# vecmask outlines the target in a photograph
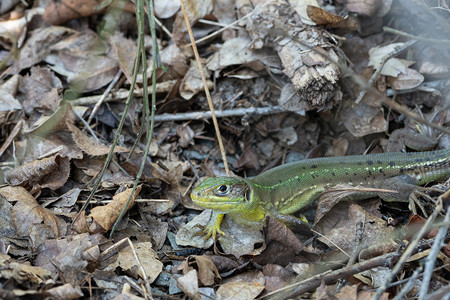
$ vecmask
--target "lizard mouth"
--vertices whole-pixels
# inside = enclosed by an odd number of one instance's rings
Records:
[[[216,197],[207,197],[206,199],[198,196],[197,194],[193,192],[190,196],[191,196],[192,201],[197,205],[203,208],[216,210],[217,211],[223,212],[225,213],[233,210],[239,203],[240,202],[234,201],[224,200],[219,197],[215,198]]]

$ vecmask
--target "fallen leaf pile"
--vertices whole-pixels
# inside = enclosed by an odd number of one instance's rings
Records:
[[[344,299],[372,298],[390,275],[401,254],[433,212],[436,203],[427,202],[420,216],[411,214],[407,204],[385,203],[376,198],[363,201],[346,201],[348,196],[360,192],[364,187],[337,186],[323,194],[316,205],[303,211],[313,228],[291,228],[270,218],[260,226],[240,225],[225,217],[217,242],[198,234],[211,218],[211,210],[201,211],[188,197],[200,178],[226,175],[212,122],[205,116],[209,110],[202,79],[190,42],[180,1],[154,0],[159,59],[164,68],[156,69],[156,86],[147,89],[156,92],[156,123],[148,157],[144,157],[147,134],[132,148],[144,124],[144,73],[153,76],[153,43],[148,25],[143,34],[148,69],[134,71],[138,36],[135,1],[50,0],[46,1],[1,0],[0,7],[0,298],[105,299],[254,299],[258,297]],[[449,127],[450,34],[448,1],[370,0],[365,1],[269,0],[185,0],[186,13],[196,39],[207,87],[211,93],[232,175],[251,177],[277,165],[312,157],[449,148],[450,137],[435,127]],[[405,298],[418,297],[422,282],[422,266],[429,255],[439,227],[435,225],[420,241],[389,287],[379,297],[386,300],[402,293]],[[434,300],[448,293],[450,244],[448,234],[438,252],[428,292]],[[105,162],[125,108],[134,72],[140,72],[113,158],[86,210],[81,211]],[[449,185],[435,185],[429,195],[435,201]],[[146,166],[133,195],[132,188],[142,160]],[[435,126],[407,118],[406,109]],[[404,110],[399,110],[386,103],[385,96],[395,100]],[[122,212],[124,217],[109,235]],[[448,195],[442,198],[448,210]]]

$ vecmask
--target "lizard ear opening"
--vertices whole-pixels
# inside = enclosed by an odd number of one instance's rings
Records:
[[[249,202],[251,197],[251,188],[247,188],[244,195],[245,202]]]

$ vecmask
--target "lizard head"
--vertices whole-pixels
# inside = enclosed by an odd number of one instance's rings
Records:
[[[191,198],[195,204],[204,208],[208,208],[221,213],[243,213],[252,207],[252,201],[256,200],[253,194],[251,185],[247,180],[239,177],[211,177],[204,180],[200,185],[195,188],[191,194]]]

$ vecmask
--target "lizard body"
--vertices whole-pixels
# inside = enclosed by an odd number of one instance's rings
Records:
[[[445,177],[450,175],[450,149],[436,151],[405,153],[391,153],[351,156],[308,159],[276,167],[249,179],[237,177],[213,177],[205,179],[191,194],[192,201],[203,208],[209,208],[213,210],[213,215],[205,231],[206,237],[215,236],[217,232],[223,233],[220,229],[221,222],[225,214],[240,222],[262,222],[268,216],[280,219],[298,211],[314,202],[326,189],[341,184],[393,190],[399,193],[375,193],[385,200],[403,202],[409,200],[409,196],[417,186]],[[375,194],[367,193],[366,198]]]

